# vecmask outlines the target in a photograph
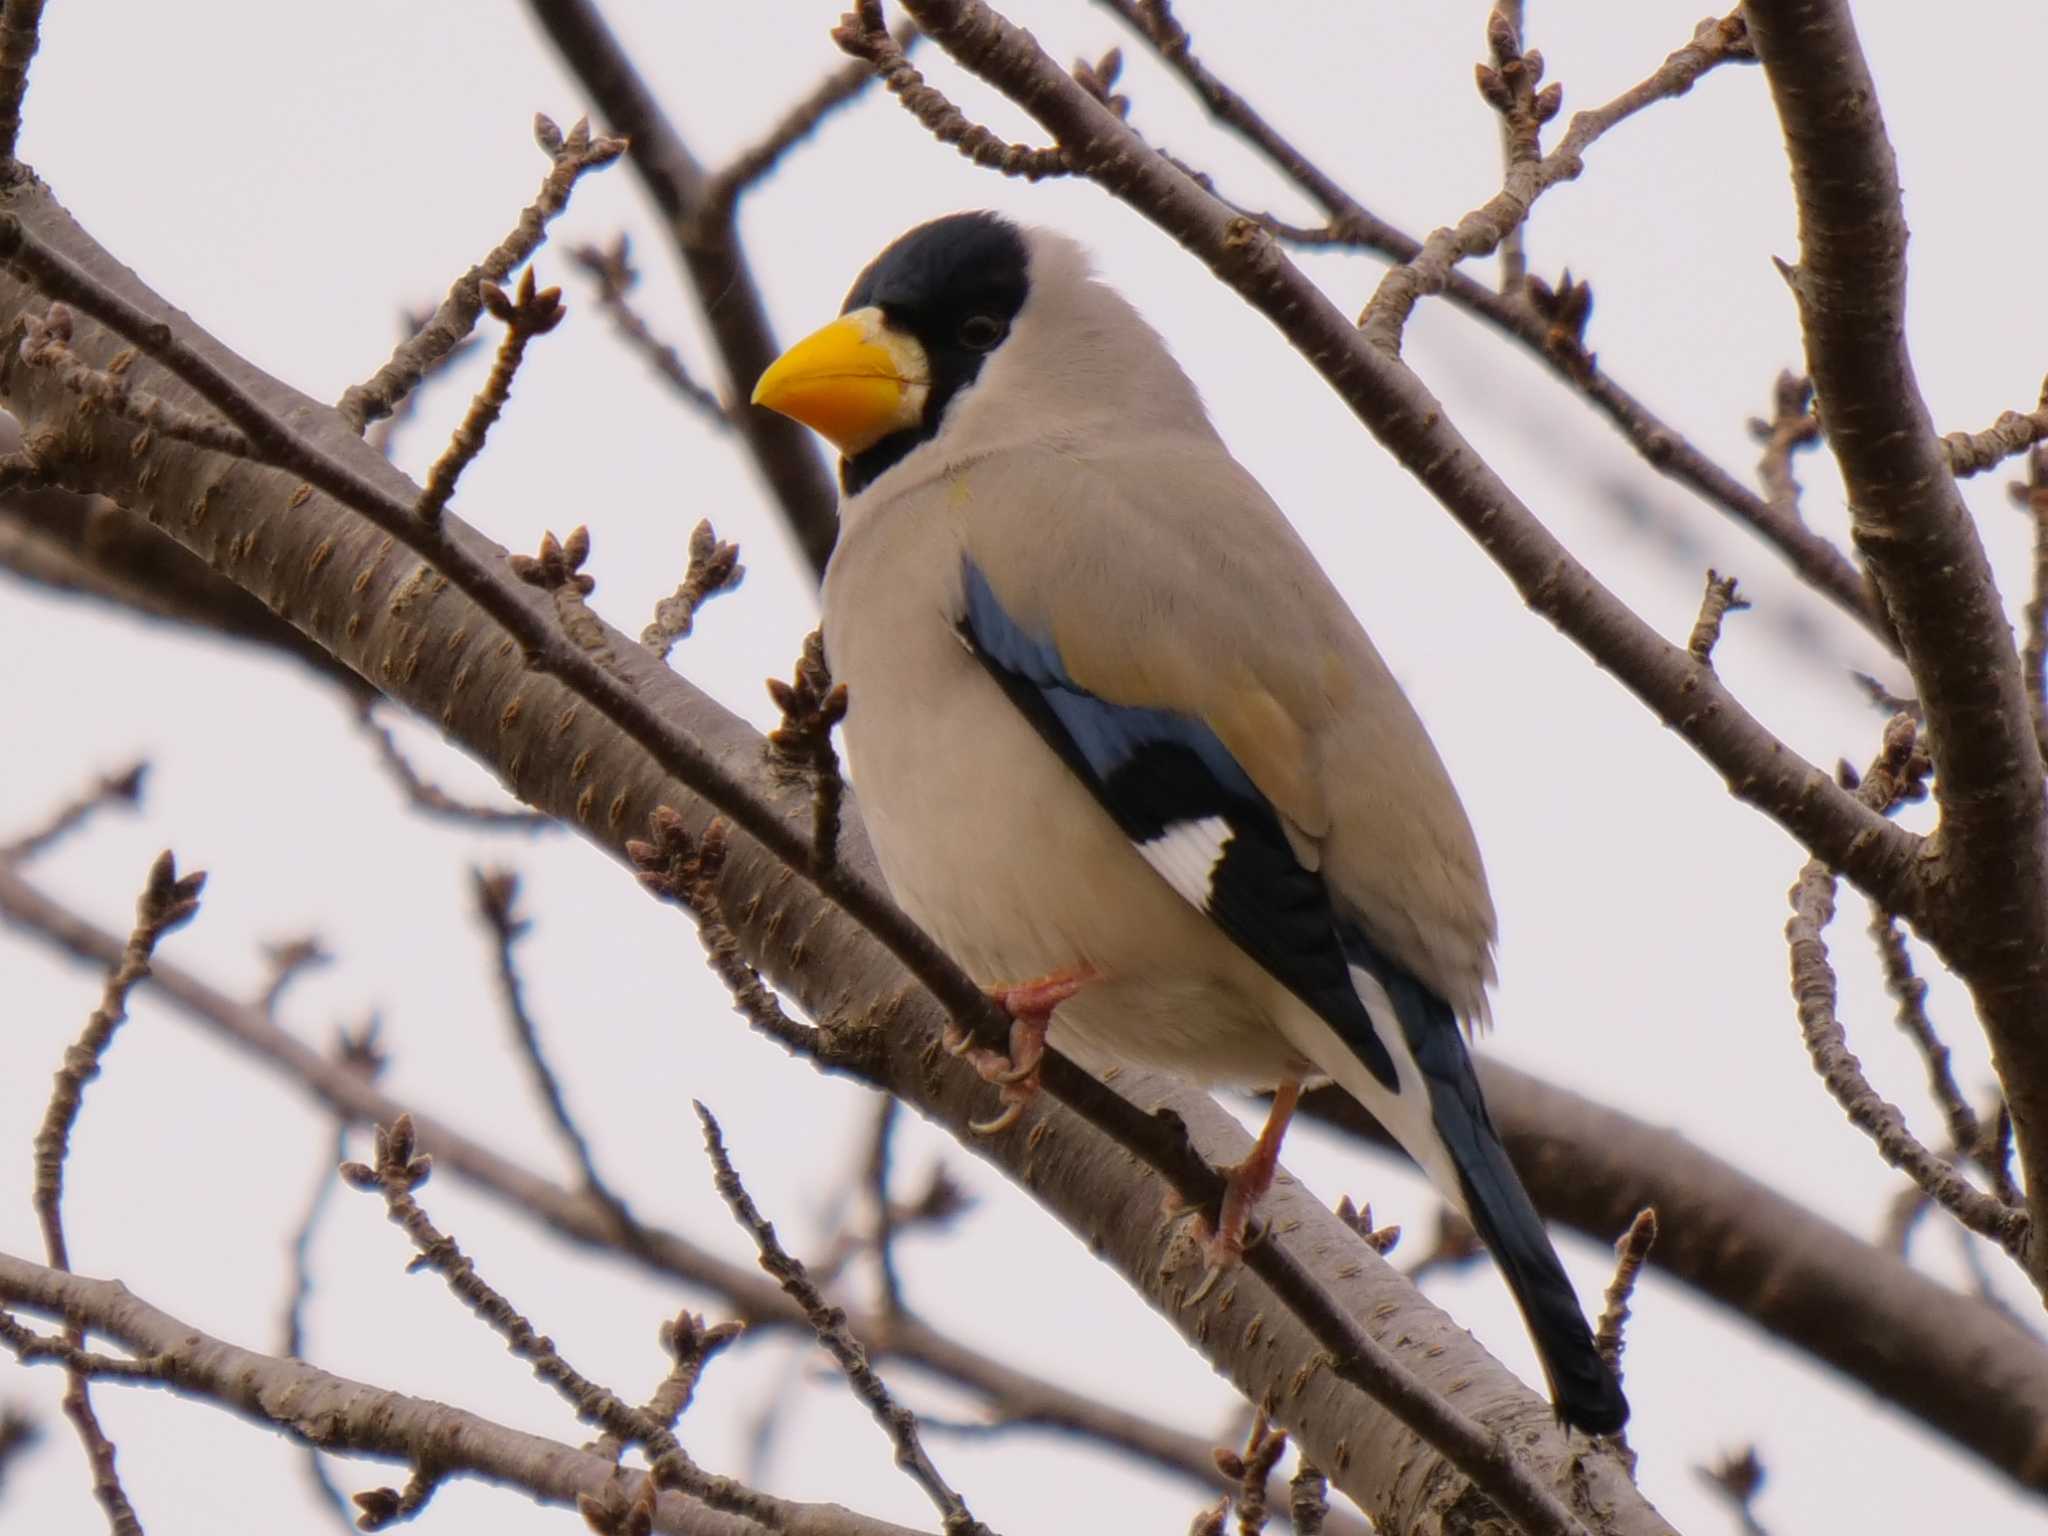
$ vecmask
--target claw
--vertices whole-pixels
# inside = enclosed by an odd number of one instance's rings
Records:
[[[1007,1098],[1004,1108],[990,1120],[969,1122],[968,1129],[977,1136],[994,1136],[1014,1126],[1022,1117],[1027,1098],[1023,1097]]]
[[[949,1053],[969,1059],[984,1079],[999,1086],[1003,1108],[990,1120],[969,1123],[969,1129],[977,1135],[995,1135],[1014,1126],[1037,1091],[1052,1011],[1086,985],[1100,978],[1092,968],[1084,966],[1013,986],[988,988],[989,995],[1012,1015],[1009,1056],[975,1045],[971,1037],[949,1022],[942,1036],[942,1045]]]
[[[1212,1260],[1201,1282],[1182,1302],[1182,1306],[1194,1306],[1206,1299],[1213,1290],[1221,1277],[1225,1267],[1216,1263]]]
[[[998,1071],[990,1080],[1003,1084],[1035,1084],[1045,1054],[1049,1015],[1029,1015],[1012,1020],[1010,1056],[1003,1070]]]

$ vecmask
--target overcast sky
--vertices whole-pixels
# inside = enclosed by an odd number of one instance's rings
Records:
[[[993,206],[1074,232],[1171,340],[1235,450],[1291,514],[1418,703],[1477,824],[1504,925],[1492,1052],[1685,1135],[1858,1232],[1873,1233],[1899,1186],[1808,1070],[1788,994],[1782,930],[1798,849],[1539,617],[1269,328],[1166,239],[1088,185],[1010,183],[965,164],[877,92],[834,121],[745,202],[742,225],[785,338],[829,318],[859,266],[904,227],[955,208]],[[797,1252],[821,1252],[837,1222],[873,1097],[792,1063],[734,1020],[687,927],[576,838],[455,832],[408,815],[338,699],[292,665],[8,585],[0,588],[0,838],[106,769],[145,755],[154,767],[144,813],[103,818],[34,869],[53,891],[120,931],[156,849],[211,872],[203,914],[164,953],[229,987],[260,986],[262,942],[315,931],[340,959],[291,995],[288,1022],[311,1041],[376,1011],[393,1057],[387,1089],[561,1175],[567,1172],[508,1041],[467,894],[472,863],[510,863],[527,877],[529,999],[601,1161],[644,1213],[738,1258],[752,1252],[712,1192],[688,1100],[711,1104],[754,1194]],[[537,109],[566,125],[589,104],[514,4],[296,6],[220,1],[202,6],[51,6],[32,80],[22,152],[88,230],[198,324],[306,393],[331,400],[385,358],[400,308],[430,302],[499,239],[546,170],[528,126]],[[1744,427],[1800,352],[1790,298],[1769,259],[1797,252],[1782,151],[1761,73],[1731,67],[1616,131],[1536,214],[1532,268],[1591,277],[1600,364],[1743,476],[1758,452]],[[816,616],[814,592],[742,460],[622,354],[557,244],[539,271],[567,288],[570,322],[536,345],[489,450],[464,478],[453,510],[514,550],[587,522],[600,612],[633,633],[679,576],[698,517],[743,544],[749,579],[676,654],[690,678],[757,722]],[[1654,627],[1683,638],[1708,564],[1739,576],[1757,611],[1733,619],[1715,664],[1743,700],[1811,760],[1869,759],[1881,725],[1846,676],[1879,656],[1759,544],[1652,471],[1532,361],[1437,303],[1423,304],[1407,354],[1461,427],[1555,532]],[[289,1231],[327,1154],[329,1126],[288,1087],[143,996],[87,1100],[68,1174],[72,1261],[235,1343],[276,1348]],[[2032,165],[2048,14],[2028,0],[1985,0],[1931,26],[1918,6],[1865,5],[1860,18],[1908,191],[1914,360],[1941,430],[1973,429],[2034,402],[2048,358],[2048,295],[2034,279],[2048,224]],[[1638,1290],[1626,1366],[1644,1491],[1685,1531],[1731,1528],[1691,1469],[1753,1440],[1770,1473],[1758,1512],[1776,1531],[2015,1530],[2041,1508],[1901,1416],[1652,1273]],[[1200,52],[1379,213],[1420,234],[1483,201],[1498,178],[1497,128],[1470,84],[1484,44],[1479,6],[1183,3]],[[1232,1393],[1078,1243],[944,1136],[911,1124],[899,1145],[907,1185],[942,1159],[982,1201],[955,1237],[905,1245],[911,1302],[936,1323],[1194,1431],[1223,1433]],[[307,1354],[316,1364],[573,1442],[584,1432],[409,1256],[376,1200],[340,1191],[321,1230]],[[713,1366],[683,1436],[703,1465],[923,1527],[931,1512],[840,1383],[772,1341]],[[839,60],[826,35],[839,4],[611,3],[610,14],[692,147],[714,165]],[[299,1450],[210,1409],[103,1387],[96,1398],[151,1536],[315,1527]],[[655,1325],[694,1296],[544,1241],[453,1179],[435,1180],[428,1206],[583,1371],[636,1398],[662,1375]],[[944,1436],[932,1448],[980,1517],[1015,1536],[1091,1508],[1128,1530],[1180,1531],[1198,1503],[1190,1487],[1058,1439]],[[0,1080],[0,1249],[39,1257],[28,1146],[59,1056],[98,998],[98,980],[0,932],[8,1074]],[[1059,58],[1126,43],[1133,123],[1251,204],[1307,215],[1096,7],[1013,5]],[[1617,94],[1691,35],[1699,0],[1570,7],[1531,0],[1531,28],[1572,111]],[[89,1532],[100,1524],[52,1372],[0,1367],[0,1399],[32,1408],[49,1435],[8,1477],[8,1529]],[[688,297],[624,167],[584,182],[557,239],[635,238],[648,318],[712,374]],[[1839,930],[1844,1020],[1875,1081],[1931,1142],[1939,1133],[1918,1062],[1896,1038],[1851,896]],[[1436,1205],[1407,1167],[1303,1127],[1287,1161],[1326,1200],[1347,1192],[1424,1238]],[[1430,1283],[1430,1293],[1527,1381],[1541,1378],[1502,1283],[1484,1264]],[[427,1515],[443,1529],[562,1530],[574,1516],[459,1483]],[[2027,528],[1993,474],[1965,486],[2015,613],[2025,596]],[[483,374],[480,357],[434,388],[396,453],[419,476]],[[1936,977],[1933,1005],[1971,1093],[1990,1087],[1984,1048],[1954,985]],[[760,1407],[795,1376],[807,1379],[764,1467],[747,1464]],[[1029,125],[931,54],[923,62],[970,110],[1020,138]],[[416,760],[465,794],[497,794],[482,772],[408,728]],[[1354,312],[1381,270],[1366,259],[1320,257],[1311,270]],[[1813,524],[1843,534],[1840,482],[1813,456],[1800,462]],[[1605,1249],[1562,1242],[1584,1297],[1606,1283]],[[1938,1219],[1915,1250],[1932,1273],[1963,1276]],[[333,1463],[346,1490],[403,1480],[386,1466]],[[909,1375],[912,1404],[957,1414],[958,1398]],[[2038,1299],[1993,1255],[2004,1294],[2037,1317]]]

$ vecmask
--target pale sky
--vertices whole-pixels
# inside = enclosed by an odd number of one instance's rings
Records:
[[[1899,1186],[1808,1070],[1790,1003],[1782,929],[1799,850],[1538,616],[1271,330],[1170,242],[1089,185],[1007,183],[937,146],[879,91],[836,119],[744,203],[743,224],[775,322],[790,339],[832,315],[855,271],[898,231],[938,213],[985,205],[1074,232],[1171,340],[1237,453],[1277,497],[1356,608],[1426,718],[1478,828],[1504,924],[1492,1052],[1692,1139],[1855,1231],[1873,1233]],[[377,1011],[393,1058],[387,1089],[560,1176],[568,1175],[499,1016],[488,944],[469,917],[468,866],[506,862],[526,876],[528,998],[601,1163],[646,1215],[740,1259],[752,1252],[712,1190],[688,1101],[710,1104],[757,1199],[798,1254],[824,1251],[873,1105],[868,1092],[797,1066],[734,1019],[686,924],[576,838],[453,831],[407,814],[336,697],[289,664],[9,585],[0,588],[0,837],[135,755],[154,764],[144,813],[105,816],[33,869],[48,888],[118,931],[157,849],[212,872],[202,913],[163,953],[232,988],[260,985],[263,941],[316,931],[339,960],[295,989],[284,1016],[308,1040]],[[50,7],[22,151],[88,231],[201,326],[306,393],[331,400],[387,355],[398,310],[431,301],[501,237],[546,170],[528,127],[537,109],[566,125],[589,104],[513,4]],[[1744,426],[1800,351],[1790,299],[1769,258],[1797,253],[1782,150],[1761,73],[1727,67],[1598,144],[1582,179],[1543,200],[1528,237],[1534,271],[1591,277],[1600,364],[1739,476],[1758,453]],[[539,269],[567,291],[569,323],[534,346],[508,411],[452,509],[514,550],[587,522],[600,612],[633,633],[680,575],[697,518],[743,544],[748,584],[706,611],[675,665],[757,724],[815,617],[815,596],[743,461],[624,354],[558,246]],[[1758,610],[1732,619],[1715,664],[1752,710],[1815,762],[1868,761],[1882,724],[1845,675],[1879,656],[1759,544],[1654,472],[1534,362],[1439,304],[1424,302],[1407,353],[1463,430],[1579,557],[1667,637],[1689,631],[1706,565],[1737,574]],[[328,1124],[268,1071],[227,1052],[144,994],[87,1098],[68,1173],[72,1261],[237,1344],[276,1348],[289,1232],[326,1152]],[[1859,16],[1907,186],[1914,360],[1941,430],[1978,430],[2040,391],[2048,302],[2034,276],[2048,213],[2027,173],[2048,15],[2023,0],[1986,1],[1937,28],[1915,7],[1866,5]],[[1637,1292],[1626,1367],[1644,1492],[1686,1532],[1733,1528],[1692,1468],[1754,1441],[1769,1472],[1757,1513],[1776,1531],[2016,1530],[2041,1507],[1901,1415],[1652,1272]],[[1471,87],[1483,9],[1395,4],[1258,6],[1182,3],[1200,53],[1380,214],[1421,235],[1487,197],[1499,174],[1496,124]],[[1186,1429],[1223,1434],[1233,1394],[1077,1242],[944,1135],[911,1123],[898,1146],[906,1189],[942,1159],[982,1202],[950,1238],[905,1244],[910,1301],[935,1323]],[[341,1191],[321,1230],[307,1354],[318,1365],[576,1443],[585,1432],[410,1256],[376,1200]],[[702,1465],[925,1528],[936,1522],[844,1385],[779,1339],[735,1351],[711,1367],[682,1437]],[[613,0],[608,11],[684,135],[709,164],[750,141],[838,58],[827,38],[839,1],[716,6]],[[95,1395],[150,1536],[315,1527],[299,1449],[212,1409],[103,1386]],[[718,1303],[555,1245],[449,1177],[426,1187],[427,1206],[584,1372],[637,1399],[663,1374],[654,1328],[683,1303],[718,1316]],[[1015,1536],[1088,1508],[1130,1530],[1181,1531],[1201,1500],[1190,1486],[1056,1437],[937,1435],[932,1452],[982,1520]],[[53,1068],[98,998],[98,979],[0,931],[9,1074],[0,1080],[0,1248],[39,1258],[28,1147]],[[1307,213],[1096,7],[1013,5],[1058,58],[1126,44],[1133,123],[1250,204]],[[1698,4],[1565,7],[1532,0],[1530,26],[1571,113],[1632,85],[1692,34]],[[3,1366],[0,1394],[43,1420],[43,1447],[11,1467],[0,1523],[27,1532],[100,1528],[55,1372]],[[688,296],[624,166],[586,180],[556,234],[568,243],[633,232],[647,318],[714,378]],[[1940,1135],[1919,1063],[1895,1033],[1852,895],[1834,934],[1852,1048],[1926,1140]],[[1406,1166],[1303,1127],[1286,1161],[1326,1200],[1347,1192],[1425,1240],[1436,1204]],[[1541,1379],[1503,1285],[1481,1264],[1427,1289],[1525,1381]],[[576,1516],[459,1482],[424,1517],[446,1530],[561,1531]],[[2025,598],[2027,528],[1994,473],[1966,484],[2014,613]],[[421,476],[484,372],[483,356],[432,389],[397,456]],[[1958,988],[1935,975],[1933,1003],[1967,1090],[1982,1099],[1990,1068]],[[921,62],[974,113],[1019,138],[1029,124],[927,51]],[[482,772],[408,728],[417,762],[464,794],[496,794]],[[791,1379],[803,1382],[765,1467],[746,1465],[753,1418]],[[1811,454],[1800,461],[1812,523],[1842,536],[1840,482]],[[1381,268],[1327,256],[1311,267],[1344,309],[1360,308]],[[1560,1246],[1589,1302],[1610,1273],[1605,1249],[1570,1236]],[[1942,1279],[1963,1275],[1938,1217],[1915,1252]],[[958,1416],[958,1396],[898,1369],[912,1406]],[[329,1463],[348,1491],[403,1480],[390,1466]],[[2003,1295],[2036,1318],[2039,1299],[1993,1254]]]

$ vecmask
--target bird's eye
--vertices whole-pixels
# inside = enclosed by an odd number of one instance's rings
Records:
[[[1007,325],[999,318],[986,314],[973,314],[962,321],[958,331],[958,338],[961,344],[973,351],[984,352],[996,346],[1007,335]]]

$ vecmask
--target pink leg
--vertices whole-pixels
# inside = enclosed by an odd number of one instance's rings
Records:
[[[1248,1158],[1229,1170],[1216,1230],[1205,1243],[1211,1262],[1219,1268],[1226,1268],[1241,1259],[1252,1212],[1273,1182],[1284,1135],[1298,1104],[1301,1088],[1299,1081],[1289,1080],[1279,1084],[1266,1122]]]
[[[983,1078],[1000,1086],[1003,1108],[991,1120],[969,1124],[976,1134],[993,1135],[1014,1125],[1038,1088],[1038,1073],[1045,1051],[1047,1033],[1054,1009],[1100,977],[1090,966],[1082,965],[1012,986],[988,988],[989,995],[1012,1016],[1009,1056],[974,1045],[969,1037],[950,1026],[942,1041],[949,1052],[969,1058]]]

